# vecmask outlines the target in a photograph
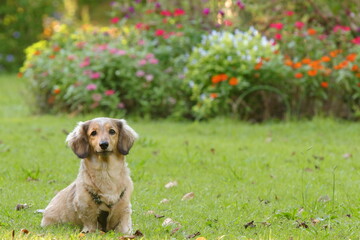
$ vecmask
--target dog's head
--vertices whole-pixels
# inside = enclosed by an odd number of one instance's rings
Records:
[[[135,140],[138,136],[136,132],[131,127],[127,125],[126,121],[122,119],[102,118],[96,118],[85,122],[79,122],[73,131],[67,136],[66,141],[76,155],[80,158],[85,158],[89,156],[89,154],[107,155],[113,153],[119,153],[123,155],[127,155]]]

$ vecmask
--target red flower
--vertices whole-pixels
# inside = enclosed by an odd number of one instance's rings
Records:
[[[311,28],[307,30],[308,34],[310,35],[314,35],[318,32],[314,29]]]
[[[231,26],[234,24],[229,20],[224,20],[224,25],[227,26]]]
[[[274,28],[278,30],[281,30],[283,28],[283,24],[281,23],[271,23],[270,26],[270,28]]]
[[[294,15],[294,12],[292,11],[287,11],[286,10],[285,15],[290,16]]]
[[[160,12],[160,14],[167,17],[171,17],[172,15],[172,13],[171,12],[167,10],[164,10]]]
[[[218,97],[218,94],[216,93],[210,93],[210,97],[214,99]]]
[[[355,38],[351,41],[353,44],[360,45],[360,36],[359,36]]]
[[[328,82],[321,82],[321,84],[320,84],[322,88],[328,88],[329,84]]]
[[[165,34],[165,30],[161,29],[157,29],[155,32],[155,36],[163,36]]]
[[[115,17],[110,20],[111,22],[111,23],[115,24],[119,22],[120,20],[120,18],[119,17]]]
[[[299,30],[303,28],[305,24],[302,22],[299,21],[295,22],[294,26],[299,29]]]
[[[179,9],[175,9],[173,15],[176,16],[181,16],[185,14],[185,11],[183,9],[177,8]]]
[[[114,94],[115,94],[115,90],[106,90],[105,93],[106,96],[110,96]]]
[[[333,32],[339,32],[337,31],[341,30],[345,32],[349,31],[352,29],[350,27],[346,26],[337,25],[333,28]]]
[[[282,35],[278,33],[279,34],[275,34],[274,38],[277,40],[281,40],[282,39]]]
[[[297,73],[293,76],[295,76],[295,78],[302,78],[303,76],[303,74],[301,73]]]

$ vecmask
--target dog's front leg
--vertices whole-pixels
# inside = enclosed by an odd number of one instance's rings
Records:
[[[132,225],[131,214],[132,212],[131,208],[131,204],[129,204],[129,206],[124,209],[123,210],[119,216],[119,224],[116,226],[115,231],[127,234],[131,234],[132,232]]]
[[[76,201],[76,211],[80,220],[82,223],[83,227],[82,231],[83,233],[94,232],[97,230],[97,225],[98,209],[97,205],[90,200],[91,201]]]

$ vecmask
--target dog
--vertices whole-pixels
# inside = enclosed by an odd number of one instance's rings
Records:
[[[68,145],[81,160],[79,173],[75,181],[67,187],[59,192],[50,202],[44,211],[41,226],[43,227],[54,224],[63,223],[71,223],[82,226],[82,233],[93,232],[97,230],[106,231],[112,230],[127,234],[132,233],[131,208],[130,198],[133,190],[133,183],[130,177],[130,172],[125,161],[125,156],[127,155],[138,135],[123,119],[101,118],[96,118],[83,122],[79,122],[73,131],[67,135],[66,141]]]

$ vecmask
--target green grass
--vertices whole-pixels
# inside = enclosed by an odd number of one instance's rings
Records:
[[[272,123],[257,125],[220,119],[204,123],[149,121],[129,119],[129,123],[141,136],[134,146],[127,159],[131,170],[135,188],[132,200],[134,230],[138,229],[145,235],[145,239],[181,239],[198,232],[207,239],[323,239],[359,239],[360,233],[360,190],[360,160],[360,124],[356,123],[322,119],[302,122]],[[37,209],[43,209],[55,194],[74,180],[78,171],[79,161],[65,145],[65,131],[71,131],[77,121],[89,119],[96,116],[32,116],[23,101],[26,91],[24,80],[11,76],[0,76],[0,239],[10,239],[14,229],[15,238],[77,239],[80,229],[70,225],[49,227],[44,229],[40,228],[41,214],[33,213]],[[96,233],[87,235],[85,239],[113,239],[122,235],[110,232],[103,235]],[[171,236],[171,232],[176,226],[162,227],[162,222],[168,217],[181,224],[181,229]],[[31,208],[15,212],[15,205],[26,202]],[[181,201],[182,195],[194,191],[194,200]],[[168,190],[163,185],[175,179],[179,185]],[[165,218],[156,218],[147,212],[151,210]],[[24,235],[19,231],[24,228],[30,231],[30,235]],[[243,226],[252,221],[255,226],[247,228]],[[165,198],[171,200],[164,204],[158,203]],[[26,181],[32,178],[38,181]],[[311,219],[317,219],[314,225]]]

